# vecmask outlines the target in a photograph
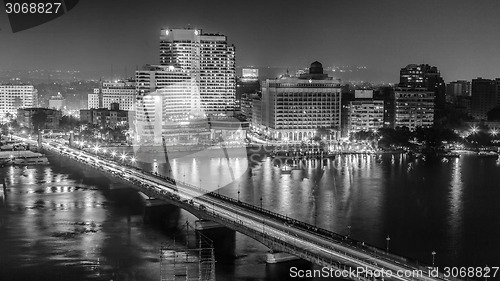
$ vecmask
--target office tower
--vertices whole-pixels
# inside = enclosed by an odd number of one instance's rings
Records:
[[[0,117],[2,123],[6,121],[8,116],[15,117],[17,114],[17,110],[21,108],[29,108],[35,106],[37,91],[33,85],[22,85],[4,84],[0,84]]]
[[[400,82],[398,86],[402,88],[425,88],[430,91],[434,92],[435,100],[435,105],[437,109],[443,109],[446,101],[446,86],[443,79],[440,74],[439,70],[435,67],[427,64],[410,64],[400,70]]]
[[[201,108],[201,101],[199,87],[194,78],[190,76],[188,72],[179,67],[156,65],[147,65],[141,70],[136,71],[136,85],[137,101],[136,105],[137,131],[136,140],[142,142],[146,142],[158,144],[162,142],[162,136],[169,141],[175,142],[186,138],[190,138],[193,131],[202,131],[206,126],[205,114]]]
[[[362,131],[376,131],[384,125],[384,100],[373,100],[373,90],[355,90],[355,101],[350,101],[348,111],[348,129],[350,133]]]
[[[100,82],[99,88],[95,88],[93,93],[88,94],[88,109],[96,108],[105,108],[110,109],[112,103],[118,103],[122,110],[130,111],[134,111],[135,97],[135,93],[136,89],[134,80],[123,80],[125,81],[107,82]]]
[[[486,120],[488,111],[489,111],[497,106],[497,84],[495,80],[489,79],[484,79],[480,77],[472,80],[472,85],[471,90],[472,94],[471,107],[471,114],[475,119],[482,120]]]
[[[299,142],[310,140],[317,135],[318,131],[328,131],[328,139],[334,139],[340,137],[341,107],[341,94],[340,81],[333,79],[323,72],[322,64],[318,62],[313,62],[308,72],[297,78],[288,77],[272,80],[266,80],[262,86],[262,95],[259,107],[254,105],[256,116],[252,117],[260,122],[260,131],[268,137],[284,141]],[[260,116],[257,115],[260,110]]]
[[[201,105],[206,114],[212,116],[223,116],[232,115],[234,109],[236,85],[235,50],[234,46],[229,46],[227,42],[227,37],[219,34],[208,34],[199,29],[162,29],[160,36],[160,64],[179,68],[195,79],[198,85],[201,98]]]
[[[399,87],[394,89],[394,104],[395,108],[394,113],[394,123],[395,127],[407,127],[412,131],[419,127],[431,127],[434,122],[434,92],[430,91],[425,88],[403,88]]]

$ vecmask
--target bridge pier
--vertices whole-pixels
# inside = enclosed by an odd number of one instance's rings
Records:
[[[299,260],[300,258],[294,255],[288,253],[282,252],[277,252],[271,251],[266,254],[266,263],[271,264],[272,264],[291,261],[295,260]]]
[[[210,221],[206,220],[199,220],[195,222],[196,234],[200,233],[205,236],[212,240],[214,247],[216,260],[230,260],[234,259],[235,255],[236,239],[236,231],[223,226],[215,222]]]
[[[174,205],[166,203],[167,202],[153,204],[146,202],[142,199],[141,200],[143,203],[143,219],[144,223],[149,224],[153,224],[159,226],[164,229],[170,230],[171,229],[178,229],[179,223],[181,213],[181,209]],[[162,200],[155,199],[154,200],[160,201]]]

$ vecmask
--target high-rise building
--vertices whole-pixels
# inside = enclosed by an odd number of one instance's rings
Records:
[[[254,105],[256,115],[260,110],[260,116],[252,116],[254,120],[259,120],[260,131],[268,137],[284,141],[301,142],[316,137],[319,131],[328,131],[329,139],[334,139],[340,137],[341,113],[341,94],[340,81],[333,79],[323,72],[322,64],[316,61],[312,63],[308,73],[304,74],[297,78],[288,77],[272,80],[266,80],[262,86],[262,95],[259,107]]]
[[[348,128],[349,132],[368,131],[375,131],[384,126],[384,100],[373,100],[373,90],[355,90],[355,101],[350,101],[348,111]]]
[[[2,122],[6,119],[8,115],[15,117],[17,114],[17,110],[21,108],[29,108],[35,106],[37,91],[33,85],[24,85],[4,84],[0,84],[0,118]]]
[[[162,29],[160,35],[160,64],[179,68],[195,79],[198,85],[201,98],[201,105],[206,114],[215,116],[219,115],[231,115],[234,109],[236,86],[235,47],[228,45],[226,36],[218,34],[208,34],[199,29]]]
[[[436,108],[440,109],[444,108],[446,100],[446,86],[442,77],[437,67],[426,64],[410,64],[400,70],[400,82],[398,86],[402,88],[425,88],[430,91],[434,92],[435,102]]]
[[[394,113],[394,123],[395,127],[406,127],[412,131],[419,127],[429,127],[433,126],[434,120],[434,92],[430,91],[425,88],[394,88],[394,104],[395,108]]]
[[[488,111],[489,111],[497,106],[498,99],[497,96],[497,84],[495,80],[489,79],[484,79],[480,77],[472,80],[472,85],[471,90],[472,94],[471,107],[471,115],[475,118],[479,120],[486,120]]]
[[[110,109],[112,104],[117,102],[122,110],[130,111],[134,110],[135,97],[135,93],[136,89],[134,80],[124,80],[126,81],[106,82],[101,82],[98,88],[94,88],[94,92],[88,95],[88,109],[106,108]]]
[[[456,81],[454,81],[447,84],[446,89],[446,101],[452,103],[456,103],[460,96],[461,97],[469,97],[471,94],[471,85],[470,81],[460,80]]]
[[[162,136],[173,142],[180,139],[185,135],[191,135],[192,131],[198,132],[206,129],[207,120],[203,121],[205,114],[201,107],[200,91],[195,79],[191,77],[187,71],[175,66],[147,65],[141,70],[136,71],[136,88],[137,96],[136,111],[137,131],[136,140],[141,142],[162,143]]]

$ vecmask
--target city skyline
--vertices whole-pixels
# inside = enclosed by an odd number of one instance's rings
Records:
[[[149,63],[157,63],[159,59],[157,51],[159,44],[158,36],[161,28],[200,28],[209,33],[221,33],[228,37],[228,43],[236,46],[236,66],[307,66],[311,61],[320,60],[326,67],[336,65],[365,65],[378,74],[374,80],[397,83],[398,69],[412,63],[426,63],[437,66],[446,82],[479,77],[490,78],[499,77],[500,58],[496,57],[496,48],[500,43],[500,39],[492,34],[498,34],[500,19],[494,15],[500,4],[495,1],[485,1],[479,4],[469,1],[420,1],[416,3],[402,3],[398,1],[385,1],[383,5],[366,1],[316,1],[314,5],[306,5],[291,1],[254,2],[250,5],[239,2],[230,6],[224,1],[199,2],[193,3],[147,1],[140,4],[110,0],[97,2],[89,1],[82,2],[66,15],[53,21],[23,32],[12,34],[5,14],[0,19],[0,30],[2,70],[15,69],[71,69],[85,71],[108,71],[113,68],[116,73],[132,74],[135,69]]]

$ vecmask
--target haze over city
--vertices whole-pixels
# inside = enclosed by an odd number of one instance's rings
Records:
[[[366,66],[377,74],[364,79],[398,83],[398,69],[410,63],[428,63],[438,67],[446,81],[479,77],[498,77],[500,61],[497,47],[500,43],[500,19],[497,14],[500,7],[499,1],[441,1],[435,0],[413,1],[323,1],[226,1],[126,1],[109,0],[105,1],[82,1],[67,14],[55,20],[23,32],[12,33],[4,11],[0,12],[0,70],[11,69],[54,69],[105,72],[111,71],[132,76],[135,69],[147,63],[158,62],[158,35],[161,27],[180,28],[189,26],[202,29],[209,33],[220,33],[228,36],[229,43],[236,45],[236,66],[306,67],[314,60],[321,61],[326,67],[343,65]]]

